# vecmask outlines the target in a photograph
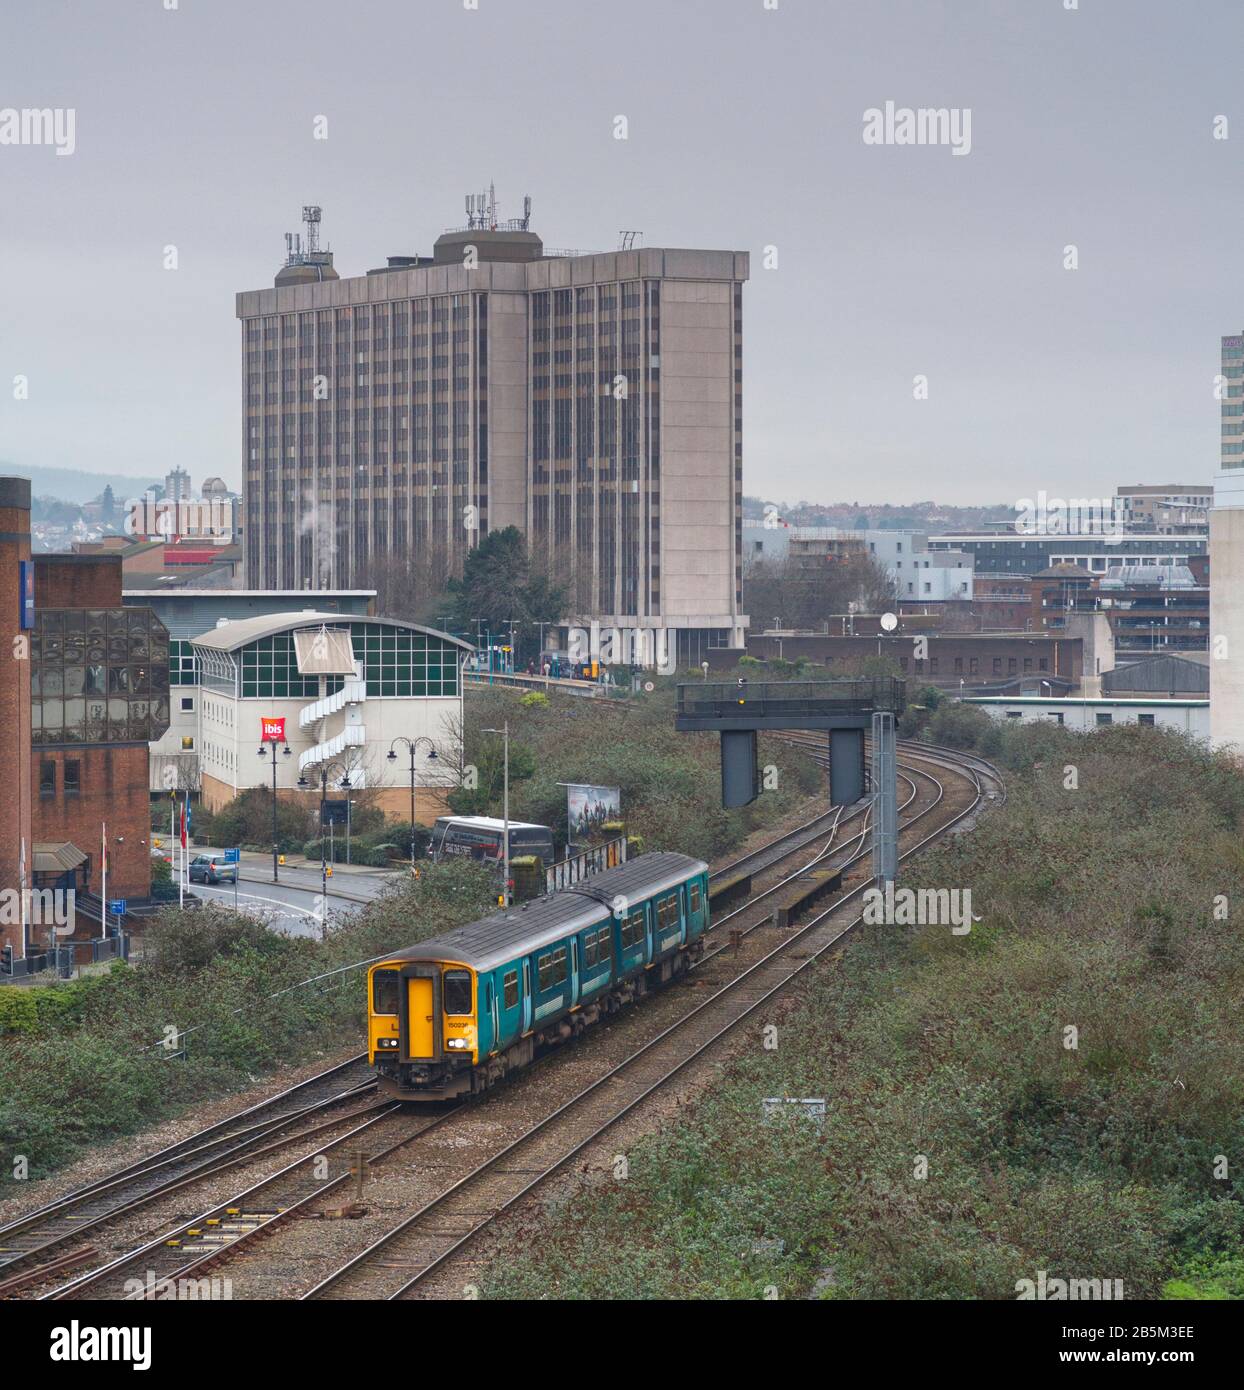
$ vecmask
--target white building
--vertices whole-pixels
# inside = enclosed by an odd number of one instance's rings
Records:
[[[760,561],[770,562],[784,560],[788,554],[790,537],[796,529],[785,522],[774,518],[774,525],[765,520],[746,518],[742,522],[742,552],[744,564]]]
[[[1210,733],[1209,702],[1204,700],[1105,698],[1068,697],[1064,698],[992,697],[965,697],[963,703],[978,706],[996,720],[1026,723],[1053,722],[1076,732],[1089,732],[1099,727],[1130,723],[1173,729],[1191,734],[1200,739],[1208,739]]]
[[[226,623],[191,640],[200,680],[197,747],[200,757],[202,800],[209,809],[218,809],[248,787],[272,786],[271,744],[263,742],[266,725],[283,720],[284,740],[276,742],[276,787],[281,796],[318,799],[325,771],[330,794],[346,776],[352,789],[378,791],[376,802],[392,819],[410,817],[410,758],[406,744],[397,745],[395,762],[387,759],[396,739],[430,739],[438,758],[430,761],[423,747],[416,753],[417,819],[428,824],[444,809],[444,795],[460,768],[463,720],[462,665],[470,645],[445,633],[392,619],[346,618],[338,613],[269,614]]]
[[[860,532],[870,553],[887,571],[895,583],[900,600],[927,600],[931,602],[953,600],[970,600],[973,595],[974,567],[970,556],[958,551],[931,551],[928,547],[928,535],[920,532],[870,529]]]

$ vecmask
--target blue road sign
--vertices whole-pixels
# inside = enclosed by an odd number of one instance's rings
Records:
[[[118,916],[127,914],[127,899],[116,899],[109,902],[109,911]]]
[[[224,862],[236,864],[240,862],[240,848],[229,848],[224,851]]]

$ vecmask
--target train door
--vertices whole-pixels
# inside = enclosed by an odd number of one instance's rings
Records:
[[[499,1013],[500,1007],[495,981],[490,978],[487,985],[489,1009],[492,1026],[492,1052],[499,1051],[501,1034]]]
[[[533,1018],[533,1008],[531,988],[530,962],[525,958],[522,964],[522,1032],[525,1034],[531,1030]]]
[[[677,899],[680,913],[680,929],[679,936],[680,946],[685,946],[688,940],[689,918],[689,885],[683,885],[679,890]]]
[[[434,996],[434,979],[430,976],[410,976],[407,981],[408,995],[408,1025],[407,1056],[418,1059],[435,1057]]]
[[[646,903],[643,908],[645,924],[645,963],[650,965],[653,961],[655,952],[654,934],[655,930],[655,912],[653,903]]]
[[[570,971],[570,1006],[577,1005],[579,998],[579,981],[580,977],[579,964],[579,939],[577,936],[571,940]]]

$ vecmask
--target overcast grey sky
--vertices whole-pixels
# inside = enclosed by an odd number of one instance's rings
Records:
[[[1208,481],[1216,468],[1218,336],[1244,328],[1241,277],[1244,3],[1232,0],[1006,0],[712,0],[477,0],[349,0],[111,0],[43,0],[4,7],[0,108],[74,107],[76,152],[0,144],[0,458],[13,463],[157,475],[173,464],[240,482],[240,348],[233,293],[270,284],[304,202],[318,202],[340,273],[361,273],[390,254],[428,251],[440,230],[463,221],[463,194],[495,181],[502,217],[533,195],[533,226],[550,246],[613,249],[620,228],[642,229],[644,244],[749,249],[753,275],[744,295],[745,491],[777,499],[970,502],[1111,491],[1117,482]],[[864,111],[885,105],[971,108],[972,152],[864,144]],[[13,401],[11,380],[29,377],[29,400]],[[915,375],[929,376],[929,400],[913,400]],[[615,115],[628,116],[629,140],[613,139]],[[162,269],[165,245],[178,247],[179,269]],[[1063,269],[1065,245],[1078,247],[1080,269]],[[328,116],[328,140],[313,140],[313,119]],[[1213,139],[1217,115],[1229,117],[1229,139]],[[778,248],[777,269],[761,267],[768,245]]]

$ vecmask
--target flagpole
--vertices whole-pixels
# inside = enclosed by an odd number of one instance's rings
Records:
[[[181,815],[181,829],[179,840],[181,847],[181,866],[178,879],[179,893],[179,908],[184,907],[186,850],[185,841],[185,816],[183,803]]]
[[[22,958],[26,958],[29,952],[27,873],[26,842],[24,835],[21,839],[20,869],[21,889],[21,924]]]
[[[101,848],[102,874],[101,895],[101,941],[107,940],[107,874],[108,862],[106,821],[102,825]]]

